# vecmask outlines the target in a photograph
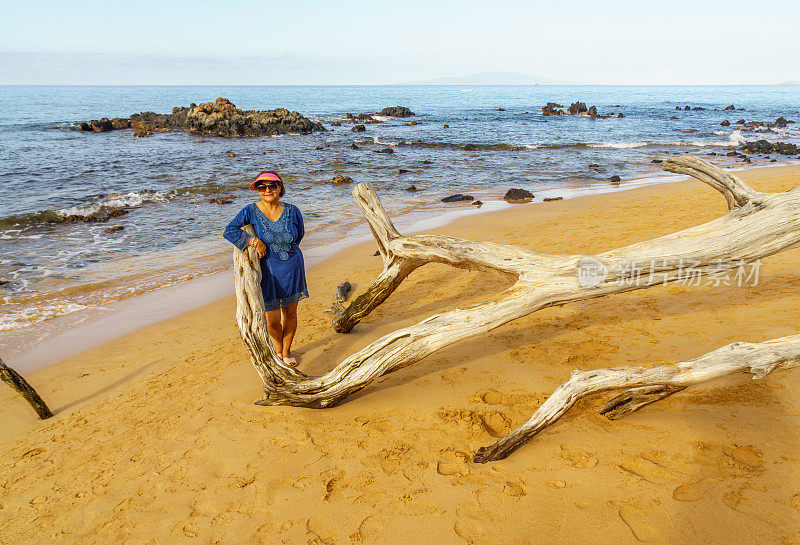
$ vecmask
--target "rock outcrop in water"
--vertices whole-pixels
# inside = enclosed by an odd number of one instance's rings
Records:
[[[576,102],[571,104],[567,110],[567,115],[578,115],[582,114],[587,113],[588,110],[586,104],[582,102]]]
[[[563,106],[557,103],[552,102],[548,102],[542,109],[542,115],[547,116],[564,115],[564,110],[559,108],[563,108]]]
[[[567,115],[579,115],[593,118],[624,117],[622,113],[615,115],[613,113],[610,115],[600,115],[597,110],[596,106],[587,107],[585,103],[578,101],[578,102],[571,103],[566,112]],[[560,104],[552,102],[548,102],[545,106],[542,107],[542,116],[549,116],[564,115],[565,113]]]
[[[127,119],[122,118],[93,120],[80,125],[81,131],[102,132],[131,128],[140,133],[149,132],[162,132],[185,131],[199,135],[226,137],[261,136],[289,133],[309,134],[316,131],[325,132],[321,124],[310,120],[299,113],[282,108],[264,111],[252,110],[240,110],[226,98],[218,98],[214,101],[197,105],[193,103],[188,107],[175,107],[171,114],[158,114],[154,112],[144,112],[132,115]]]
[[[530,202],[534,197],[534,195],[528,191],[524,189],[518,188],[510,188],[505,194],[503,198],[508,202],[513,203],[523,203]]]
[[[800,153],[800,149],[796,144],[779,142],[771,142],[762,139],[757,141],[747,142],[742,145],[740,149],[748,153],[766,154],[775,153],[786,155],[792,155]]]
[[[360,122],[368,124],[373,123],[381,123],[382,121],[374,118],[374,116],[405,118],[417,115],[407,107],[399,106],[387,107],[378,112],[366,113],[360,113],[355,115],[348,113],[344,114],[344,119],[349,121],[350,124],[354,124]]]
[[[391,107],[384,108],[377,114],[382,116],[404,118],[410,117],[416,115],[409,108],[401,106],[395,106]]]

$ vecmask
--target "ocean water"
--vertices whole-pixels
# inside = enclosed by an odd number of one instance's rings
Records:
[[[441,204],[440,198],[459,191],[488,202],[500,199],[509,187],[530,189],[538,198],[630,187],[667,179],[652,160],[693,153],[727,167],[747,166],[738,158],[724,155],[746,140],[762,139],[800,143],[800,123],[762,135],[719,125],[724,120],[773,121],[779,116],[800,121],[800,92],[796,86],[617,87],[613,86],[263,86],[125,86],[103,87],[57,86],[0,86],[0,333],[33,327],[44,321],[229,269],[231,246],[221,238],[222,229],[241,207],[256,199],[246,186],[259,170],[277,169],[287,181],[286,199],[302,209],[307,227],[306,248],[345,243],[363,219],[352,201],[350,185],[327,183],[337,172],[374,185],[390,215],[425,220],[471,204]],[[102,117],[125,117],[140,111],[170,112],[173,107],[209,101],[222,95],[242,109],[289,108],[323,123],[329,132],[306,135],[229,139],[166,132],[139,140],[128,130],[97,134],[78,131],[77,123]],[[381,118],[361,133],[351,132],[351,125],[329,126],[347,113],[373,112],[395,104],[410,107],[417,115],[406,119]],[[577,100],[596,107],[601,114],[623,112],[624,118],[594,119],[575,116],[543,117],[540,108],[550,100],[566,107]],[[65,217],[122,210],[128,213],[103,223],[67,222]],[[793,162],[792,157],[752,157],[752,165]],[[216,197],[232,198],[229,204],[210,203]],[[623,179],[617,187],[608,181],[615,174]],[[675,110],[688,104],[704,110]],[[125,227],[120,232],[106,233],[113,226]],[[733,103],[737,111],[722,110]],[[420,191],[406,191],[413,183]],[[376,153],[389,147],[394,153]]]

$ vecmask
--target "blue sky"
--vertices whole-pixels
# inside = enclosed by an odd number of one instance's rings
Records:
[[[607,84],[756,84],[800,80],[800,2],[780,0],[763,4],[763,9],[742,1],[570,1],[474,1],[334,2],[312,1],[257,2],[119,1],[0,1],[4,21],[0,41],[0,84],[391,84],[481,72],[516,72],[584,83]]]

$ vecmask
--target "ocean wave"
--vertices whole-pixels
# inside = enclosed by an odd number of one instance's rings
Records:
[[[60,316],[73,313],[88,308],[84,305],[67,301],[51,303],[48,305],[37,307],[24,307],[17,310],[5,311],[0,318],[0,332],[12,330],[30,326],[43,321]]]
[[[636,142],[626,142],[610,143],[588,144],[588,147],[593,148],[599,148],[622,149],[629,149],[643,147],[650,145],[653,145],[653,143],[641,141]]]
[[[381,141],[378,136],[373,136],[372,139],[373,143],[378,145],[382,145],[386,146],[395,147],[401,144],[403,142],[399,141]]]
[[[137,193],[114,193],[103,196],[96,196],[92,202],[60,209],[40,211],[0,218],[0,229],[6,229],[18,227],[28,227],[37,225],[67,223],[80,221],[91,222],[101,222],[106,221],[110,218],[127,213],[127,208],[134,208],[150,202],[164,202],[168,199],[165,194],[154,191],[145,190]]]
[[[357,144],[368,145],[373,144],[389,146],[413,147],[418,148],[447,149],[467,151],[520,151],[544,149],[548,150],[597,148],[602,149],[632,149],[650,147],[724,147],[737,146],[745,141],[737,131],[727,141],[644,141],[622,142],[577,142],[562,144],[549,143],[533,144],[487,143],[432,142],[420,140],[407,140],[396,142],[380,140],[378,137],[356,140]]]

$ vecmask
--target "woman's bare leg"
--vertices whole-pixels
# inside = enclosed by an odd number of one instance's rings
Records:
[[[281,309],[272,310],[266,311],[267,329],[275,348],[276,352],[283,358],[283,346],[284,330],[281,321]]]
[[[283,321],[282,328],[282,337],[283,357],[290,357],[291,345],[297,329],[297,310],[298,302],[288,307],[281,309]]]

